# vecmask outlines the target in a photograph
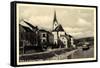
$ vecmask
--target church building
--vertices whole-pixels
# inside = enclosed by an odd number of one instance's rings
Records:
[[[63,28],[61,24],[60,23],[59,24],[56,16],[56,12],[54,12],[54,17],[53,22],[52,33],[54,36],[54,44],[60,48],[60,47],[62,48],[66,48],[71,47],[71,44],[75,43],[71,41],[73,41],[73,40],[72,36],[71,36],[67,34],[66,33]],[[70,45],[69,43],[70,41]]]

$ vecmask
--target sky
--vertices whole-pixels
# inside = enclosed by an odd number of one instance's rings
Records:
[[[54,11],[56,11],[56,16],[59,24],[61,24],[66,32],[66,33],[71,35],[76,38],[87,37],[89,37],[94,36],[94,32],[95,20],[95,15],[97,15],[93,12],[95,12],[94,8],[90,8],[84,7],[86,8],[82,7],[84,8],[80,7],[82,8],[79,7],[65,6],[58,7],[60,6],[51,6],[47,5],[49,6],[42,5],[44,6],[40,5],[29,5],[25,4],[27,5],[20,5],[17,7],[18,11],[19,21],[20,24],[25,25],[22,21],[24,18],[24,20],[29,22],[30,23],[35,26],[42,27],[47,29],[52,30],[54,15]]]

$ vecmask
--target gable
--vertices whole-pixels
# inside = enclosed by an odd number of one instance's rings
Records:
[[[63,27],[60,25],[59,25],[52,31],[64,31]]]

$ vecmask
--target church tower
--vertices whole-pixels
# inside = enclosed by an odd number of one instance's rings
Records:
[[[54,15],[53,24],[52,33],[54,36],[54,44],[58,44],[58,31],[57,33],[56,29],[59,25],[56,17],[56,11],[54,11]]]
[[[65,32],[61,24],[59,24],[57,19],[56,12],[54,10],[54,15],[53,24],[53,28],[52,33],[54,36],[54,44],[56,44],[58,46],[62,47],[64,45],[65,45],[67,49],[67,42],[68,42],[66,37],[65,36]],[[62,42],[62,45],[61,44]]]
[[[53,22],[52,33],[54,37],[54,44],[58,46],[60,49],[60,47],[64,47],[68,48],[69,47],[68,45],[69,41],[71,46],[73,45],[75,47],[73,43],[73,38],[69,37],[64,30],[61,24],[59,24],[57,19],[56,12],[55,10],[54,12],[54,17]],[[69,40],[70,38],[70,42]]]
[[[56,10],[54,13],[53,25],[53,30],[55,30],[58,25],[59,25],[56,17]]]

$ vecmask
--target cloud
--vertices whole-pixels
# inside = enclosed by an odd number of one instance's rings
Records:
[[[79,18],[77,24],[78,26],[83,27],[90,27],[91,25],[91,23],[82,18]]]
[[[36,25],[38,26],[47,28],[48,27],[49,29],[53,28],[51,27],[52,25],[53,24],[49,22],[53,22],[52,21],[50,16],[33,16],[29,18],[29,22],[30,20],[31,24]]]
[[[79,38],[86,37],[93,37],[94,35],[94,33],[90,31],[85,31],[87,32],[74,32],[68,33],[71,35],[75,38]]]
[[[84,29],[83,27],[64,27],[64,29],[66,32],[67,33],[71,35],[75,38],[85,37],[89,37],[94,36],[94,29],[88,29],[90,28],[85,26],[87,23],[84,23]],[[93,27],[92,26],[92,28],[93,28]]]
[[[94,29],[94,10],[87,9],[83,9],[67,8],[62,7],[64,8],[47,7],[36,6],[32,7],[34,6],[21,6],[19,9],[19,17],[20,19],[24,19],[34,25],[34,26],[43,27],[47,29],[48,27],[48,29],[52,29],[53,24],[54,12],[55,9],[57,18],[59,24],[61,24],[66,32],[67,33],[68,33],[75,37],[91,36],[93,35]]]
[[[74,27],[64,27],[64,30],[67,32],[79,32],[83,30],[76,27],[72,28]]]

